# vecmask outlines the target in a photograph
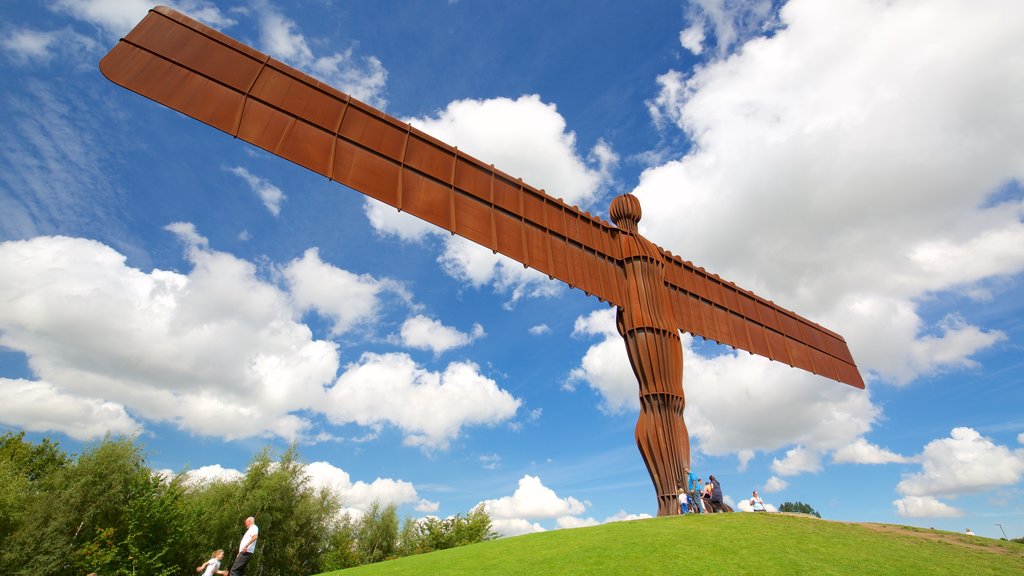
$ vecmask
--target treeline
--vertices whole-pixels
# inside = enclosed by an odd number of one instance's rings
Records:
[[[448,519],[400,520],[395,505],[373,504],[361,518],[341,513],[343,503],[332,492],[312,488],[295,446],[278,455],[266,448],[254,457],[244,476],[238,480],[190,483],[184,473],[168,480],[148,467],[142,449],[135,439],[108,438],[76,455],[69,455],[48,438],[36,443],[25,441],[24,433],[0,435],[0,574],[43,576],[81,576],[93,572],[103,576],[175,576],[191,573],[216,549],[225,549],[225,566],[230,566],[242,535],[244,518],[255,515],[261,536],[247,572],[254,576],[307,575],[472,543],[495,538],[490,519],[482,507]]]

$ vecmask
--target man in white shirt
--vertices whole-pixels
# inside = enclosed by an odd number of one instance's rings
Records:
[[[253,517],[248,517],[245,521],[246,531],[240,542],[238,553],[230,571],[230,576],[246,576],[246,568],[249,561],[255,551],[255,544],[258,537],[259,530]]]

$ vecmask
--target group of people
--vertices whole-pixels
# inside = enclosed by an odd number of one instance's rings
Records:
[[[691,513],[702,513],[733,512],[732,508],[724,501],[721,485],[714,475],[709,475],[706,482],[693,473],[689,468],[685,468],[685,480],[677,485],[680,509],[680,513],[684,514]],[[766,511],[764,502],[755,489],[750,500],[750,507],[756,512],[762,512]]]
[[[678,495],[681,513],[703,513],[730,512],[733,510],[724,502],[721,485],[714,475],[709,475],[706,483],[689,469],[685,468],[685,481],[678,484]]]
[[[239,550],[230,570],[219,570],[225,552],[221,549],[214,551],[209,559],[197,568],[195,572],[202,572],[201,576],[213,576],[214,574],[222,576],[246,576],[247,566],[255,550],[256,542],[258,538],[259,530],[253,517],[248,517],[245,521],[246,531],[239,544]]]

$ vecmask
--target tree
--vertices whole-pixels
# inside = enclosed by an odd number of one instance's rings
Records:
[[[397,512],[397,506],[393,504],[384,505],[375,500],[360,520],[357,541],[357,549],[362,563],[375,563],[395,557],[398,546],[398,534],[399,522]]]
[[[253,516],[261,531],[257,546],[258,552],[250,563],[249,572],[260,576],[305,575],[321,572],[322,557],[329,547],[332,523],[340,508],[339,500],[327,490],[316,490],[311,487],[303,464],[299,461],[297,448],[293,445],[280,455],[275,463],[271,450],[264,449],[254,457],[232,500],[224,511],[235,527],[229,546],[222,546],[227,550],[236,551],[242,535],[241,527],[246,517]]]
[[[796,502],[785,502],[777,509],[781,512],[786,512],[806,514],[821,518],[821,516],[814,508],[807,504],[798,501]]]

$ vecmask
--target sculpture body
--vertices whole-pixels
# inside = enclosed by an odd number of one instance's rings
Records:
[[[388,115],[167,7],[156,7],[100,63],[101,72],[111,81],[362,193],[498,252],[618,307],[619,328],[639,387],[641,409],[636,428],[636,442],[656,488],[659,515],[677,514],[675,490],[689,461],[690,447],[683,416],[682,357],[680,330],[794,366],[862,389],[864,384],[843,337],[667,252],[638,234],[639,201],[628,194],[615,199],[609,212],[617,227],[559,200]]]
[[[637,226],[641,213],[639,200],[628,194],[614,198],[610,208],[610,215],[620,231],[618,235],[627,288],[632,297],[618,312],[618,329],[624,339],[628,356],[639,387],[640,412],[635,431],[636,442],[656,490],[659,516],[678,513],[677,482],[685,478],[684,471],[689,465],[690,447],[684,419],[683,360],[679,333],[673,320],[664,278],[665,263],[660,249],[638,233]]]

